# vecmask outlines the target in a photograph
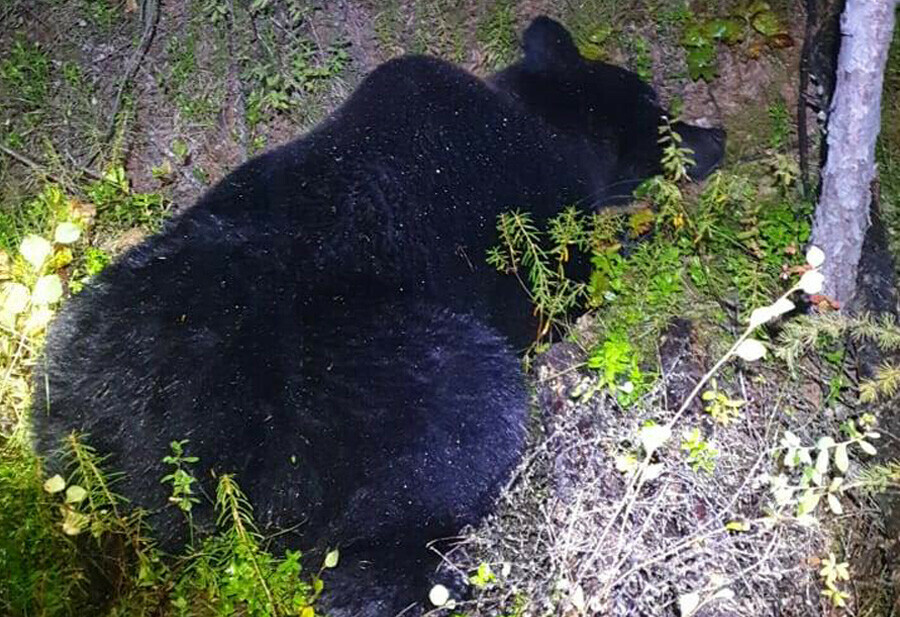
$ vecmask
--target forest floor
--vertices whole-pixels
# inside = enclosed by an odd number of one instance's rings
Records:
[[[532,359],[537,406],[529,451],[496,514],[447,553],[447,564],[470,581],[472,594],[454,609],[464,615],[891,615],[900,612],[890,564],[898,562],[896,538],[872,493],[818,490],[802,457],[828,455],[818,475],[862,485],[873,471],[859,444],[870,430],[868,408],[860,405],[853,349],[832,331],[821,333],[811,354],[768,361],[762,369],[735,362],[687,410],[672,442],[654,453],[641,440],[648,422],[668,423],[694,384],[743,330],[749,310],[774,300],[789,284],[783,275],[801,263],[811,204],[798,183],[796,114],[805,19],[800,3],[573,0],[369,0],[322,2],[306,0],[71,0],[0,0],[0,279],[18,280],[16,255],[26,234],[50,234],[60,219],[78,218],[91,226],[58,269],[70,289],[153,230],[247,158],[305,133],[342,102],[371,68],[401,53],[435,54],[484,77],[518,57],[518,34],[538,13],[556,17],[571,29],[584,56],[627,66],[655,86],[663,102],[689,121],[727,128],[729,140],[719,205],[714,222],[738,249],[684,240],[680,227],[661,235],[605,272],[626,282],[609,284],[612,299],[556,339],[564,341]],[[40,327],[22,335],[21,322],[3,322],[0,425],[0,613],[16,615],[63,614],[96,601],[59,579],[80,571],[58,527],[27,445],[29,369],[39,349]],[[893,243],[900,194],[900,54],[895,43],[886,83],[881,161],[882,206]],[[130,575],[136,582],[111,603],[128,615],[134,587],[150,588],[162,598],[148,614],[185,614],[180,588]],[[685,202],[702,210],[707,189],[685,186]],[[823,439],[849,444],[850,473]],[[765,333],[773,348],[791,345],[775,327]],[[897,451],[899,438],[884,430],[879,449]],[[850,580],[823,571],[849,561]],[[813,111],[806,126],[817,144],[820,123]],[[779,502],[777,482],[795,496]],[[647,225],[628,213],[623,225]],[[644,458],[660,475],[645,476]]]

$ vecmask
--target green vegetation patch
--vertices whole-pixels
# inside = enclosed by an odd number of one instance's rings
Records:
[[[0,81],[8,94],[14,94],[17,101],[21,103],[27,111],[34,111],[42,106],[48,93],[51,73],[51,64],[49,56],[40,46],[27,40],[23,37],[18,37],[13,43],[6,56],[0,63]]]
[[[900,255],[900,29],[895,29],[884,76],[884,87],[882,101],[882,111],[881,132],[878,139],[876,152],[881,192],[881,209],[888,232],[893,255]],[[900,268],[900,260],[895,260]]]
[[[771,297],[780,293],[790,270],[804,262],[800,251],[810,234],[811,205],[797,198],[794,168],[776,157],[770,161],[763,186],[752,180],[758,169],[714,173],[700,190],[685,190],[684,181],[691,152],[680,146],[680,138],[666,125],[661,130],[666,174],[645,182],[636,192],[640,207],[629,213],[599,212],[589,215],[570,208],[548,221],[545,229],[539,229],[527,213],[516,211],[504,214],[497,220],[500,243],[489,252],[487,261],[501,272],[517,276],[533,302],[539,322],[535,351],[543,350],[554,329],[575,308],[595,310],[599,339],[586,363],[600,374],[597,388],[612,391],[625,405],[645,393],[653,381],[652,361],[661,332],[675,315],[695,314],[704,307],[713,323],[720,317],[720,305],[730,306],[741,322],[753,307],[766,305]],[[587,260],[591,265],[589,279],[571,279],[569,263]]]
[[[476,33],[477,38],[485,55],[485,66],[492,71],[508,65],[518,56],[519,50],[514,3],[509,0],[495,0],[489,6],[479,22]]]
[[[705,17],[695,16],[685,24],[680,44],[685,48],[689,76],[695,81],[701,79],[708,82],[718,75],[717,54],[718,43],[733,46],[744,43],[744,53],[750,57],[758,57],[765,47],[777,49],[794,45],[793,41],[787,30],[786,23],[766,1],[754,0],[729,15]]]
[[[214,505],[219,513],[217,533],[204,539],[195,538],[180,555],[164,555],[147,534],[141,510],[131,511],[115,490],[119,476],[106,468],[103,457],[89,446],[89,437],[71,435],[59,454],[67,464],[65,474],[46,478],[30,444],[31,368],[38,359],[47,327],[68,291],[74,293],[110,262],[111,254],[91,244],[93,238],[136,226],[152,230],[164,216],[164,201],[157,195],[132,192],[121,167],[115,167],[102,179],[85,188],[90,205],[51,185],[0,221],[0,357],[3,367],[0,400],[0,613],[12,616],[43,615],[272,615],[291,614],[313,617],[315,601],[323,589],[321,570],[338,564],[337,552],[328,554],[319,572],[303,572],[300,552],[271,553],[255,525],[249,503],[232,477],[220,476]],[[189,441],[172,443],[172,453],[164,459],[172,472],[159,480],[172,488],[171,506],[185,513],[185,528],[195,537],[190,511],[199,498],[195,493]]]

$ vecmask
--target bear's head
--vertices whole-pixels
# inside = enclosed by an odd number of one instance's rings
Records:
[[[668,114],[660,105],[654,89],[632,72],[606,63],[586,60],[579,53],[570,34],[561,24],[547,17],[537,17],[523,34],[524,58],[491,77],[488,82],[558,131],[584,139],[612,164],[611,183],[603,192],[600,202],[607,203],[630,197],[632,190],[643,180],[661,172],[661,151],[659,127]],[[705,128],[675,121],[672,128],[683,138],[683,145],[693,150],[694,165],[688,170],[693,179],[702,179],[717,167],[724,155],[725,132],[717,128]]]

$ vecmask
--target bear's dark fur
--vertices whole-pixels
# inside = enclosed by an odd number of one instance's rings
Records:
[[[163,546],[175,549],[187,536],[181,512],[166,501],[172,487],[159,481],[170,470],[161,462],[173,440],[188,439],[187,452],[200,460],[193,469],[206,496],[215,493],[215,474],[235,473],[263,528],[296,528],[279,542],[299,548],[341,545],[342,564],[326,581],[332,615],[389,615],[427,594],[428,540],[451,535],[486,514],[520,456],[529,401],[513,346],[525,344],[535,328],[524,295],[484,263],[499,213],[515,206],[529,210],[541,222],[569,203],[594,208],[627,193],[636,182],[660,171],[657,127],[663,114],[652,89],[626,70],[581,60],[567,32],[553,20],[538,17],[524,34],[525,58],[486,82],[444,62],[426,57],[399,57],[373,70],[344,105],[308,135],[245,163],[157,234],[131,250],[70,301],[52,327],[37,378],[33,420],[37,447],[53,470],[61,437],[76,429],[125,476],[117,489],[150,513],[149,520]],[[722,131],[677,126],[697,153],[696,176],[706,175],[722,155]],[[203,529],[213,526],[213,507],[205,500],[194,508],[194,522]]]

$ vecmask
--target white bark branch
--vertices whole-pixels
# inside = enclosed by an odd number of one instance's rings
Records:
[[[844,306],[850,301],[856,290],[857,273],[864,237],[869,224],[869,211],[871,200],[871,185],[875,172],[875,146],[880,127],[880,115],[883,77],[894,25],[897,0],[847,0],[841,19],[842,38],[838,57],[837,78],[828,124],[826,165],[822,173],[822,190],[813,225],[812,242],[824,250],[826,258],[822,271],[826,278],[823,293]]]

